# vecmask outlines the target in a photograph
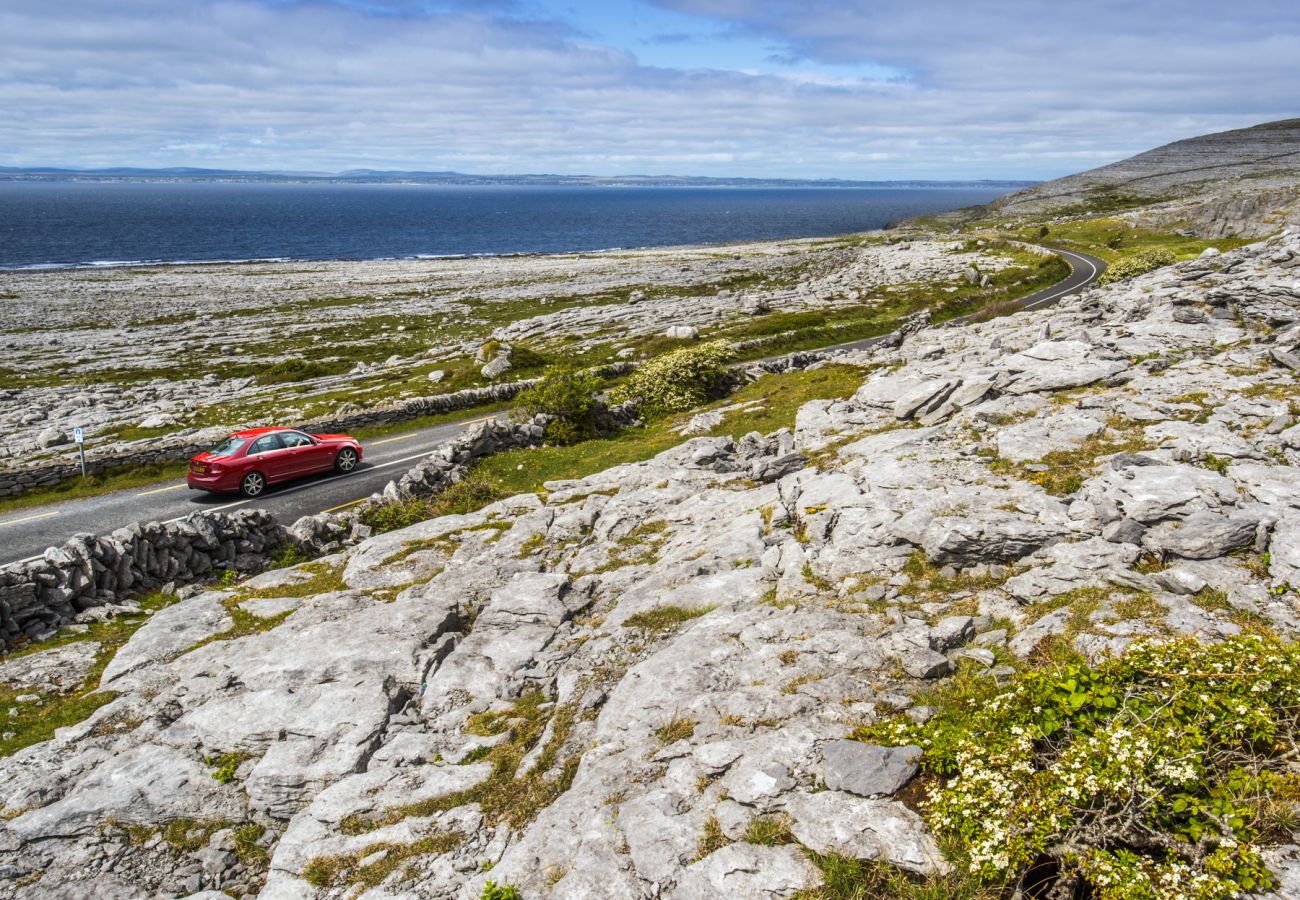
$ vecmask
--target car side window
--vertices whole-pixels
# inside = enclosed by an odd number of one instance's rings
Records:
[[[248,455],[253,455],[263,453],[274,450],[280,449],[282,445],[278,434],[268,434],[257,439],[249,449]]]
[[[287,448],[293,448],[311,445],[311,439],[306,435],[294,432],[288,432],[282,434],[283,445]]]

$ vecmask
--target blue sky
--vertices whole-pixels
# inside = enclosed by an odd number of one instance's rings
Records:
[[[620,173],[861,178],[1045,178],[1086,169],[1181,137],[1300,115],[1300,5],[1291,0],[1079,2],[1075,0],[606,0],[58,0],[5,0],[0,6],[0,165],[122,165],[330,171],[359,167],[495,172]]]

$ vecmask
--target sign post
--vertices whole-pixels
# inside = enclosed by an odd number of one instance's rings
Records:
[[[78,446],[81,472],[84,479],[87,475],[87,471],[84,446],[84,433],[82,427],[74,427],[74,440]]]

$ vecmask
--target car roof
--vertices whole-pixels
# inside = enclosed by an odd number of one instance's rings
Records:
[[[281,427],[260,427],[240,431],[233,433],[230,437],[250,439],[269,433],[292,431],[292,429]]]

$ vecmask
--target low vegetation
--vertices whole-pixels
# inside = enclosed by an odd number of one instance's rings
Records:
[[[1173,251],[1165,248],[1155,248],[1141,251],[1131,256],[1126,257],[1112,264],[1097,279],[1097,285],[1104,285],[1139,276],[1176,262],[1177,258]]]
[[[93,642],[99,645],[94,660],[84,681],[65,693],[33,691],[29,688],[17,689],[0,684],[0,715],[3,719],[4,736],[0,738],[0,757],[9,756],[30,745],[50,739],[57,729],[77,724],[117,697],[113,691],[99,691],[100,676],[115,654],[147,619],[148,613],[173,603],[174,597],[156,593],[139,598],[139,612],[117,617],[107,622],[91,624],[80,631],[67,630],[59,636],[28,651],[20,651],[7,657],[13,659],[27,652],[43,651],[76,642]]]
[[[634,401],[642,415],[653,418],[694,408],[718,397],[728,376],[726,363],[735,356],[735,348],[727,341],[714,341],[672,351],[645,363],[610,394],[616,402]]]
[[[539,382],[519,395],[516,401],[519,412],[529,417],[544,414],[555,417],[546,428],[546,441],[564,447],[595,436],[597,403],[594,395],[603,387],[603,380],[592,373],[567,367],[563,367],[550,372]]]
[[[1300,795],[1300,773],[1292,754],[1300,733],[1300,710],[1293,701],[1300,686],[1300,648],[1255,634],[1208,646],[1188,638],[1162,644],[1138,643],[1121,656],[1092,666],[1077,662],[1024,672],[1004,689],[985,679],[981,686],[951,684],[935,718],[921,726],[905,715],[869,729],[859,737],[923,747],[923,768],[932,780],[925,814],[931,826],[965,857],[967,872],[989,886],[1013,884],[1030,872],[1050,873],[1061,897],[1083,891],[1097,900],[1219,900],[1275,886],[1259,852],[1265,845],[1289,841],[1300,821],[1295,811]]]

